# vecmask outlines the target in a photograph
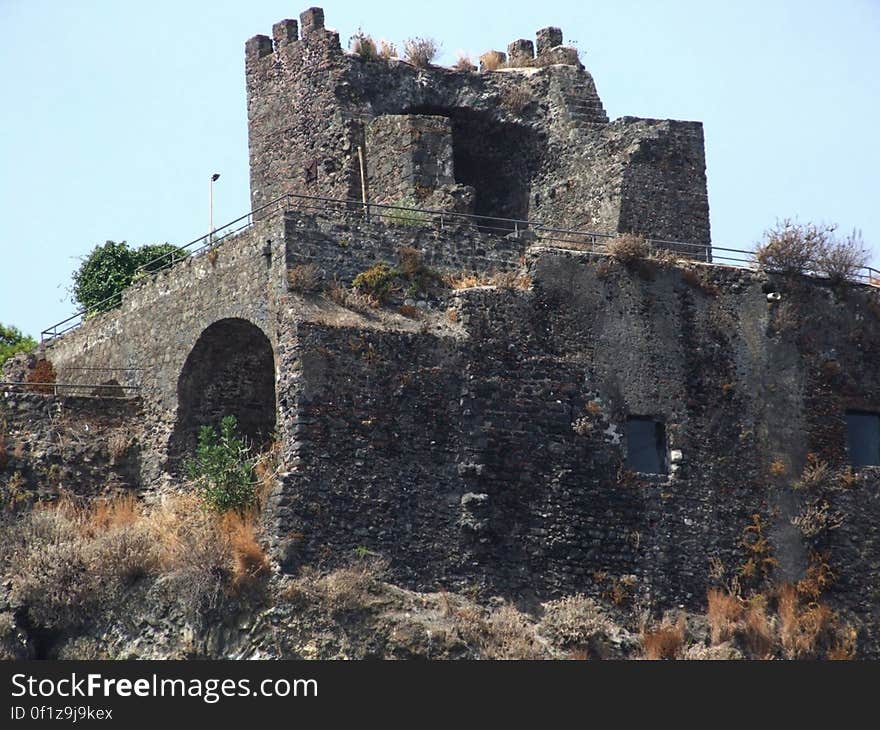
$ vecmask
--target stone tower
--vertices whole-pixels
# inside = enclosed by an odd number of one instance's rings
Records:
[[[274,25],[272,38],[258,34],[245,44],[252,202],[254,210],[285,193],[360,201],[365,193],[371,203],[416,202],[419,207],[471,213],[501,220],[486,221],[488,227],[513,228],[510,218],[560,228],[610,233],[634,231],[653,238],[698,245],[698,249],[677,248],[702,258],[710,237],[703,136],[701,123],[624,117],[609,123],[592,77],[579,60],[577,50],[562,45],[562,30],[550,27],[538,31],[536,46],[523,38],[510,44],[507,53],[486,54],[481,72],[434,67],[420,68],[401,60],[363,57],[343,51],[337,32],[325,28],[323,10],[311,7],[296,20],[284,20]]]

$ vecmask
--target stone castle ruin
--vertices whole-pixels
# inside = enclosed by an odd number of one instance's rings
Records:
[[[198,427],[232,413],[252,441],[279,441],[282,470],[266,511],[275,555],[283,570],[342,564],[359,548],[388,557],[395,580],[414,589],[475,587],[485,596],[613,595],[655,609],[702,605],[714,574],[741,575],[756,528],[768,540],[779,579],[798,581],[821,554],[838,573],[828,600],[862,619],[860,644],[876,654],[880,612],[880,472],[871,429],[880,427],[880,302],[871,286],[787,277],[712,263],[702,124],[628,117],[609,122],[590,74],[555,27],[511,44],[502,68],[461,71],[346,53],[316,7],[246,42],[252,215],[205,238],[200,253],[134,284],[117,307],[43,343],[39,355],[52,362],[60,384],[91,368],[133,397],[115,401],[65,395],[6,394],[8,427],[26,429],[55,407],[94,427],[102,415],[136,435],[136,443],[114,465],[95,457],[76,466],[80,483],[112,477],[127,490],[158,490],[193,445]],[[381,261],[396,269],[400,285],[379,310],[361,306],[346,293],[357,276]],[[625,264],[603,253],[610,236],[638,233],[669,253]],[[791,488],[806,466],[819,461],[851,481],[812,492]],[[308,267],[319,273],[320,286],[303,290],[290,274]],[[805,530],[811,509],[835,518]],[[468,276],[472,284],[444,288],[437,281]],[[45,462],[18,465],[36,481]]]

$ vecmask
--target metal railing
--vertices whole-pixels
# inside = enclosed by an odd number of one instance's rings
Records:
[[[83,397],[122,398],[131,398],[141,391],[140,386],[128,385],[84,383],[0,381],[0,390],[52,395],[63,395]]]
[[[482,235],[519,238],[526,232],[533,236],[535,242],[601,254],[606,253],[607,245],[618,234],[612,234],[553,227],[534,221],[430,209],[288,193],[274,199],[194,240],[144,264],[136,270],[135,280],[157,274],[192,256],[196,256],[213,248],[229,237],[249,228],[257,221],[281,213],[296,211],[319,215],[343,215],[370,223],[374,221],[447,231],[452,226],[474,226]],[[668,249],[691,256],[695,260],[717,265],[750,268],[755,267],[753,251],[703,244],[647,238],[649,250]],[[88,317],[111,309],[121,303],[122,291],[41,331],[41,341],[51,340],[77,327]],[[852,276],[853,281],[880,287],[880,270],[865,265]]]

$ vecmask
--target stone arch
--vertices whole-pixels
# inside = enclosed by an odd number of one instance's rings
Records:
[[[214,322],[201,333],[183,365],[177,384],[177,416],[169,447],[169,456],[173,463],[194,452],[199,428],[203,425],[216,425],[224,416],[235,415],[240,431],[252,444],[260,446],[272,437],[276,422],[276,385],[274,352],[270,340],[260,328],[245,319],[229,318]]]

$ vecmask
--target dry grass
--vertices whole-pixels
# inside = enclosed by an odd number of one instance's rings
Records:
[[[529,275],[518,272],[497,272],[486,274],[481,274],[470,272],[463,272],[443,276],[443,282],[453,290],[459,290],[477,287],[493,286],[500,288],[520,289],[527,290],[531,288],[533,282]]]
[[[812,492],[816,492],[826,488],[830,485],[831,481],[832,473],[828,463],[819,459],[816,455],[811,453],[807,458],[807,463],[803,470],[800,478],[793,483],[792,487],[796,490],[800,490]]]
[[[413,37],[405,41],[404,46],[404,57],[407,62],[419,68],[428,68],[440,50],[437,44],[432,38]]]
[[[358,30],[349,40],[349,47],[354,54],[365,60],[377,60],[380,56],[375,42],[371,36],[363,32],[359,27]]]
[[[406,277],[410,278],[419,274],[423,271],[422,255],[419,249],[409,246],[401,246],[398,251],[398,255],[399,269]]]
[[[524,87],[516,86],[505,90],[502,95],[501,102],[501,106],[510,111],[517,114],[521,113],[532,101],[532,95]]]
[[[745,610],[743,624],[741,632],[746,645],[752,657],[764,659],[771,656],[775,640],[775,624],[767,615],[766,601],[759,595],[750,600]]]
[[[652,660],[672,660],[678,658],[685,644],[686,632],[686,626],[683,614],[675,624],[664,623],[654,629],[643,629],[641,636],[642,646],[645,658]]]
[[[743,616],[744,608],[739,598],[722,589],[710,588],[707,594],[707,617],[710,627],[711,643],[716,644],[728,641],[733,638],[739,626]]]
[[[350,289],[346,287],[339,282],[334,280],[325,292],[326,297],[331,301],[342,307],[363,313],[368,314],[381,307],[381,302],[373,296],[354,289]]]
[[[629,233],[625,233],[617,236],[609,241],[606,245],[605,249],[607,254],[612,258],[624,264],[629,264],[649,258],[650,250],[647,242],[644,237],[636,234]]]
[[[81,505],[65,498],[53,505],[36,507],[2,534],[2,573],[10,579],[13,597],[28,610],[36,625],[54,629],[72,628],[105,611],[112,611],[123,605],[130,587],[145,578],[159,579],[169,599],[194,618],[220,605],[225,596],[234,596],[255,588],[268,571],[268,561],[256,535],[253,519],[234,515],[219,516],[204,509],[200,500],[194,495],[176,495],[148,508],[131,495]]]
[[[121,431],[114,431],[108,439],[107,447],[111,462],[113,464],[117,463],[122,456],[126,453],[131,445],[131,439],[127,432]]]
[[[394,43],[382,39],[379,41],[378,56],[384,60],[389,60],[398,57],[398,51]]]
[[[477,71],[477,67],[473,62],[469,56],[463,54],[458,56],[456,63],[452,67],[454,70],[462,72],[469,72],[469,73]]]
[[[779,633],[784,657],[792,659],[816,658],[820,642],[833,630],[834,614],[828,607],[818,603],[813,603],[803,606],[795,586],[786,583],[779,590],[778,597]]]
[[[382,582],[388,570],[388,561],[378,556],[365,556],[354,561],[349,565],[324,575],[307,572],[295,581],[291,592],[315,600],[322,600],[333,612],[349,613],[368,609],[382,592]]]
[[[322,278],[319,269],[313,264],[303,264],[291,267],[287,272],[287,281],[289,290],[302,294],[310,294],[320,291],[322,282]]]
[[[479,59],[480,63],[480,70],[486,72],[495,71],[506,66],[506,55],[497,51],[489,51],[489,52],[482,54]]]
[[[769,464],[768,470],[770,475],[775,478],[780,478],[786,476],[788,472],[788,466],[782,459],[776,458]]]
[[[591,598],[580,594],[544,603],[544,614],[537,629],[555,644],[563,648],[584,650],[590,656],[603,657],[607,652],[606,647],[616,630],[614,623],[602,612],[598,604]]]

